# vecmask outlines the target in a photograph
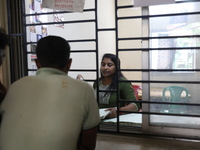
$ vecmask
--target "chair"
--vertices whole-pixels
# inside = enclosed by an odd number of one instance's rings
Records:
[[[162,101],[165,102],[183,103],[187,103],[188,102],[188,98],[189,92],[185,87],[177,86],[169,86],[165,88],[164,87],[162,94]],[[170,105],[164,104],[162,106],[162,112],[177,113],[182,113],[186,111],[187,111],[186,106],[187,105],[176,105],[168,104]]]
[[[132,85],[132,87],[134,90],[134,94],[136,98],[136,100],[141,100],[141,96],[140,98],[139,96],[140,91],[141,93],[142,87],[138,85]],[[140,108],[142,108],[142,105],[140,103]],[[141,111],[142,111],[142,109],[138,110]]]
[[[132,85],[133,90],[134,88],[134,93],[137,100],[141,99],[139,98],[139,94],[138,94],[141,89],[142,91],[142,87],[138,85]]]

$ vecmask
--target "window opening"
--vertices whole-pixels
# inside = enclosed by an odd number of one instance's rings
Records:
[[[150,18],[150,33],[152,37],[167,37],[165,38],[159,38],[151,40],[151,48],[165,48],[165,51],[160,51],[158,50],[152,51],[152,57],[155,59],[152,59],[151,66],[152,69],[195,69],[196,65],[195,60],[196,62],[196,54],[195,56],[196,51],[194,49],[190,49],[190,47],[199,47],[199,38],[197,37],[191,38],[190,35],[194,35],[194,36],[199,34],[199,27],[198,14],[194,15],[180,14],[189,12],[196,11],[195,4],[185,3],[186,4],[168,5],[164,5],[157,8],[159,9],[154,9],[154,6],[150,7],[150,15],[155,15],[158,11],[160,15],[160,11],[162,8],[162,14],[171,13],[180,13],[179,15],[162,17]],[[180,38],[168,38],[168,37],[178,36]],[[180,36],[189,36],[184,38]],[[177,5],[181,5],[181,7],[177,7]],[[156,24],[160,24],[159,28]],[[173,9],[174,6],[177,9]],[[175,48],[172,50],[169,48]]]
[[[109,49],[112,48],[119,58],[125,57],[131,65],[127,67],[127,63],[122,63],[121,71],[126,74],[129,80],[127,82],[138,85],[145,85],[142,88],[142,99],[140,102],[142,106],[142,112],[125,112],[118,110],[118,113],[126,113],[132,115],[131,122],[123,121],[123,116],[119,116],[111,123],[100,125],[100,131],[123,133],[146,134],[158,135],[154,127],[161,127],[171,126],[165,122],[156,122],[155,116],[168,116],[194,117],[199,118],[197,109],[193,109],[200,106],[197,95],[195,95],[194,89],[198,89],[199,82],[198,75],[199,67],[197,58],[199,46],[199,25],[195,21],[190,24],[185,24],[189,21],[193,21],[199,16],[198,8],[188,10],[188,12],[175,12],[179,9],[172,9],[174,12],[161,13],[155,12],[149,15],[142,14],[142,8],[132,10],[133,4],[129,5],[125,5],[120,1],[115,0],[115,16],[114,14],[115,27],[110,27],[107,23],[105,28],[101,28],[97,16],[97,8],[99,1],[95,0],[91,7],[84,10],[83,16],[76,15],[63,11],[58,11],[36,12],[25,10],[24,16],[26,21],[24,24],[24,30],[27,36],[24,40],[26,47],[24,52],[28,61],[28,67],[23,69],[29,75],[33,75],[36,70],[33,60],[35,59],[35,51],[36,41],[42,37],[51,34],[55,35],[59,33],[63,37],[63,28],[68,27],[68,31],[72,36],[67,37],[72,47],[72,57],[76,60],[81,60],[84,64],[77,62],[73,65],[69,75],[76,77],[79,73],[83,75],[84,79],[91,84],[99,77],[99,64],[102,53],[107,52],[103,50],[102,45],[106,42],[113,42],[114,46],[105,48]],[[189,98],[193,98],[187,104],[189,107],[188,112],[183,114],[165,114],[160,110],[163,105],[178,105],[185,106],[185,103],[163,102],[160,95],[157,95],[156,90],[160,94],[164,87],[176,84],[186,87],[191,92]],[[196,71],[195,76],[186,76],[171,78],[171,76],[165,77],[160,75],[166,74],[168,75],[171,71],[175,72],[179,71],[184,72],[189,71],[191,72]],[[135,62],[135,56],[142,57],[142,53],[149,55],[149,68],[142,68],[142,62]],[[143,24],[150,28],[150,35],[146,36],[141,35],[142,31],[141,24],[149,20],[150,24]],[[158,21],[162,24],[159,29],[155,26],[157,21],[163,18],[170,22],[170,26],[166,29],[167,22]],[[78,29],[82,28],[83,35],[87,35],[89,37],[79,36],[74,27],[79,27]],[[149,79],[145,80],[141,79],[144,73],[148,73]],[[135,119],[134,115],[140,115],[138,122],[132,123],[133,119]],[[103,37],[105,32],[109,32],[109,36],[104,36],[105,41],[102,42],[99,38]],[[49,20],[42,22],[40,21],[46,14]],[[41,35],[37,36],[34,30],[41,30]],[[95,58],[90,61],[82,59],[86,56],[90,58]],[[149,42],[151,47],[144,47],[143,45]],[[123,101],[118,98],[117,107]],[[88,26],[93,31],[85,32]],[[165,131],[159,134],[161,136],[165,136]],[[34,37],[30,36],[29,32],[34,33]],[[189,127],[178,126],[180,129]],[[148,121],[144,121],[144,117],[145,115]],[[57,26],[56,30],[49,31]],[[26,8],[30,8],[25,2]],[[127,102],[139,102],[127,100]],[[155,75],[155,72],[160,73],[159,75]],[[55,18],[58,22],[53,22]],[[117,88],[114,92],[119,92]],[[135,29],[139,30],[140,34]],[[102,91],[97,88],[97,91]],[[145,93],[150,93],[146,96]],[[143,97],[147,97],[145,100]],[[168,136],[173,136],[169,134]]]

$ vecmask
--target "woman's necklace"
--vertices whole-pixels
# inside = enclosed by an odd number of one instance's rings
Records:
[[[102,104],[109,104],[109,97],[110,99],[111,92],[99,92],[99,103]],[[105,85],[101,82],[103,81],[101,79],[99,82],[99,90],[108,90],[109,86],[110,85]]]

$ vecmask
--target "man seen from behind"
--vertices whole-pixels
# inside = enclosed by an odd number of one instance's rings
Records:
[[[95,150],[97,127],[100,122],[99,112],[97,103],[95,99],[94,92],[91,86],[86,82],[74,79],[67,75],[71,65],[72,59],[70,59],[70,46],[66,40],[57,36],[47,36],[38,41],[36,50],[37,58],[36,62],[38,69],[35,76],[27,76],[17,81],[10,86],[7,94],[0,108],[2,116],[2,120],[0,132],[0,149],[3,150],[78,150],[76,149],[85,150]]]

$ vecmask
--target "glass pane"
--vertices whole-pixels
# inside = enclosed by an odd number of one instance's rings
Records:
[[[159,17],[154,17],[150,18],[150,36],[156,38],[151,40],[150,41],[150,48],[154,48],[150,52],[150,69],[170,69],[173,71],[158,71],[150,72],[150,81],[160,81],[160,83],[154,83],[150,84],[150,101],[154,103],[149,105],[149,109],[151,112],[155,112],[167,114],[188,114],[192,115],[199,114],[199,106],[200,102],[198,96],[198,88],[199,84],[200,76],[198,71],[189,71],[189,69],[198,69],[200,68],[198,59],[199,55],[199,49],[200,43],[198,37],[190,37],[192,36],[199,35],[200,31],[199,14],[187,15],[178,15],[174,15]],[[197,129],[200,123],[200,118],[196,117],[183,117],[179,116],[159,115],[150,115],[150,125],[159,126],[171,127],[192,128]],[[149,7],[150,15],[170,14],[177,13],[195,12],[199,11],[200,2],[196,3],[186,3],[171,5],[155,6]],[[184,83],[185,81],[192,82],[198,82],[196,83]],[[172,83],[162,83],[164,81],[168,81]],[[180,71],[183,69],[188,69],[188,71]],[[181,83],[173,83],[173,81],[178,81]],[[175,36],[182,36],[180,37],[173,38]],[[187,36],[189,37],[182,37]],[[167,104],[160,104],[165,103]]]
[[[200,104],[200,102],[198,99],[199,93],[198,95],[197,89],[199,85],[200,84],[172,84],[156,83],[152,84],[150,84],[150,99],[151,101],[160,102],[165,101],[163,102],[168,102],[187,103],[191,103]],[[163,93],[164,89],[171,86],[178,86],[186,89],[188,95],[187,96],[184,89],[183,92],[179,93],[173,93],[169,91],[171,90],[166,90],[165,93]],[[150,105],[155,105],[157,109],[153,108],[150,110],[158,112],[164,111],[162,109],[161,111],[161,106],[159,106],[163,104],[152,104]],[[190,106],[185,109],[187,109],[187,113],[193,113],[189,108],[193,107],[194,106]],[[179,89],[174,89],[174,91],[179,91]],[[172,99],[175,97],[177,99]],[[194,113],[196,112],[198,112],[194,110]],[[176,94],[178,95],[175,95]]]
[[[173,71],[157,72],[159,71],[155,72],[150,72],[150,77],[151,81],[161,81],[159,82],[166,81],[179,81],[179,82],[181,81],[186,82],[184,81],[193,82],[199,82],[200,80],[200,72],[198,71],[199,72],[192,71],[188,72],[190,71],[182,72],[184,71],[176,71],[178,72]]]
[[[122,17],[135,16],[140,16],[141,14],[141,8],[133,8],[135,9],[131,8],[128,8],[124,9],[119,9],[118,12],[118,17]]]
[[[154,17],[150,18],[150,36],[155,38],[150,41],[150,48],[154,48],[149,52],[150,68],[156,70],[151,72],[150,73],[150,80],[161,82],[159,83],[150,83],[150,101],[154,103],[149,105],[149,109],[151,112],[155,112],[167,114],[188,114],[192,115],[199,114],[199,107],[200,102],[198,96],[198,89],[199,85],[198,83],[200,79],[199,71],[195,70],[200,68],[200,64],[198,60],[199,54],[199,49],[200,43],[198,37],[190,37],[199,35],[200,31],[199,14],[195,14],[191,15],[174,15],[159,17]],[[161,126],[180,127],[189,128],[196,128],[199,126],[200,120],[199,118],[162,115],[150,115],[150,125]],[[200,5],[200,3],[185,3],[172,5],[154,6],[149,9],[151,15],[170,14],[176,13],[197,12]],[[157,71],[160,69],[170,69],[173,71]],[[161,83],[167,81],[170,83]],[[181,36],[179,37],[174,38],[174,36]],[[194,71],[189,71],[192,69]],[[185,71],[181,71],[184,69]],[[165,103],[167,104],[160,104]]]
[[[96,49],[96,45],[95,44],[97,43],[93,42],[89,42],[85,41],[87,42],[69,42],[71,49],[72,53],[74,50],[84,51],[85,50],[95,50]]]
[[[95,53],[73,53],[72,52],[71,57],[73,61],[71,65],[71,69],[96,69],[96,59],[95,55],[96,57]],[[89,62],[88,59],[88,58],[90,58]]]
[[[134,37],[140,37],[141,35],[141,19],[122,19],[124,20],[119,20],[118,23],[118,37],[121,38],[125,38],[129,37],[127,38]],[[138,30],[135,30],[136,29]]]
[[[172,4],[168,5],[156,6],[151,6],[149,7],[150,13],[150,15],[165,14],[173,13],[177,13],[194,12],[199,11],[199,9],[200,3],[198,2],[194,2],[196,3],[188,3]]]
[[[195,69],[198,67],[200,66],[196,65],[196,56],[198,56],[198,53],[197,55],[195,54],[199,52],[198,51],[189,49],[183,50],[172,50],[168,49],[170,50],[158,50],[150,51],[150,55],[152,59],[151,64],[151,69]]]
[[[131,49],[135,48],[140,50],[141,48],[141,40],[122,40],[118,42],[119,48],[120,49]]]
[[[150,18],[151,34],[153,36],[157,36],[155,35],[162,36],[169,36],[188,35],[192,35],[199,32],[199,17],[200,15],[181,15],[177,16],[173,16],[161,17],[156,17]]]
[[[100,0],[102,1],[96,1],[97,3],[98,8],[97,6],[98,20],[98,28],[102,28],[100,29],[107,28],[114,28],[115,26],[115,19],[114,21],[115,16],[115,12],[114,1]]]
[[[192,47],[199,47],[200,45],[200,38],[198,37],[192,38],[186,37],[188,38],[160,38],[162,35],[165,36],[169,37],[174,35],[165,34],[167,35],[154,33],[151,35],[157,37],[159,38],[150,40],[150,44],[151,48],[178,48],[176,49],[183,48],[188,48],[188,49]],[[198,35],[200,32],[198,34],[196,31],[195,35]]]
[[[155,115],[151,115],[150,117],[151,121],[150,125],[159,126],[172,127],[172,126],[180,128],[188,128],[199,129],[200,119],[200,118],[194,117],[185,117],[175,116],[171,116]]]
[[[177,84],[173,83],[169,84],[159,83],[153,83],[151,84],[150,85],[150,101],[155,103],[150,104],[149,106],[150,112],[155,112],[168,114],[183,114],[198,115],[200,112],[200,108],[199,110],[200,104],[198,90],[197,91],[199,84]],[[183,127],[188,127],[190,120],[191,122],[194,120],[198,120],[198,118],[191,117],[169,116],[175,119],[165,119],[170,117],[165,117],[162,115],[151,115],[151,120],[150,121],[151,125],[155,124],[156,125],[170,125],[176,127],[177,125]],[[200,125],[198,124],[191,124],[191,128],[195,128]],[[158,102],[167,102],[167,104],[162,104]],[[188,122],[187,124],[185,121],[186,119]],[[191,104],[197,104],[195,105],[189,105]],[[160,116],[160,120],[158,119]],[[181,123],[182,121],[182,124],[178,124]],[[167,78],[167,76],[164,77]],[[172,104],[175,103],[177,104]]]
[[[133,5],[133,0],[117,0],[118,6],[124,6],[129,5]]]
[[[159,37],[155,39],[150,40],[150,48],[160,48],[163,50],[154,50],[150,52],[151,62],[150,60],[151,69],[198,69],[199,67],[197,57],[198,59],[198,48],[196,49],[194,48],[200,46],[199,37],[190,37],[190,35],[200,35],[200,25],[199,20],[200,16],[198,13],[193,15],[178,15],[163,17],[154,17],[150,18],[150,37]],[[150,15],[179,13],[194,12],[198,11],[198,7],[200,3],[189,3],[185,4],[185,3],[181,4],[157,6],[150,7]],[[172,36],[187,36],[189,37],[178,38],[158,38],[160,37],[169,37]],[[174,7],[177,9],[172,9]]]

